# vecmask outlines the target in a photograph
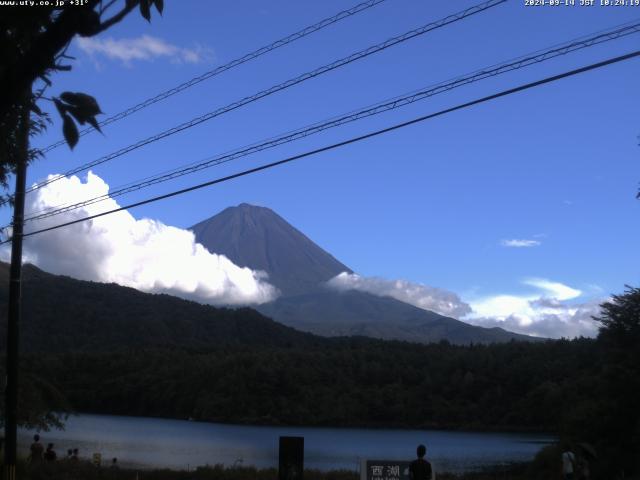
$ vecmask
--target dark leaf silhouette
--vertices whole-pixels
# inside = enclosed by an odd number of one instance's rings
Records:
[[[56,108],[61,117],[65,117],[67,107],[58,99],[54,97],[53,101]]]
[[[102,113],[98,104],[94,97],[87,94],[76,92],[63,92],[59,97],[67,103],[76,107],[81,111],[83,116],[93,116]]]
[[[79,108],[72,106],[70,106],[66,108],[68,111],[73,117],[80,125],[84,125],[88,120],[88,119],[82,112]]]
[[[155,5],[158,12],[162,15],[164,7],[164,0],[155,0]]]
[[[37,115],[42,116],[43,114],[43,113],[39,107],[34,103],[32,103],[31,107],[30,105],[30,110],[37,114]]]
[[[66,141],[72,150],[77,143],[79,138],[78,130],[76,125],[73,120],[69,115],[65,114],[63,117],[63,133]]]
[[[142,16],[149,22],[150,22],[151,15],[150,10],[150,5],[149,0],[141,0],[140,3],[140,11]]]
[[[99,30],[101,22],[100,19],[100,15],[95,11],[91,11],[84,14],[83,21],[78,24],[78,33],[82,36],[91,36],[96,34]]]
[[[91,118],[87,118],[87,122],[96,130],[101,133],[102,133],[101,128],[100,130],[99,124],[95,118],[96,117],[89,117]]]

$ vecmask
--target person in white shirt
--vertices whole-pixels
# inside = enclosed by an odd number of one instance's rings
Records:
[[[562,472],[564,480],[573,480],[574,476],[576,462],[576,458],[574,453],[567,446],[561,456],[562,460]]]

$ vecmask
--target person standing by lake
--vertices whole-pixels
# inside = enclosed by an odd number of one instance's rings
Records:
[[[431,463],[425,460],[426,451],[426,447],[422,444],[417,447],[417,459],[411,462],[409,468],[410,480],[434,480],[433,470]]]
[[[570,445],[567,444],[563,450],[564,450],[561,456],[562,462],[562,474],[564,480],[573,480],[576,464],[576,457],[571,448]]]
[[[56,453],[53,449],[54,445],[53,443],[49,443],[47,448],[44,454],[44,459],[48,462],[52,462],[56,461],[57,457]]]
[[[29,463],[33,465],[41,464],[43,460],[43,454],[44,450],[43,446],[40,442],[40,436],[36,433],[33,438],[34,440],[30,447]]]

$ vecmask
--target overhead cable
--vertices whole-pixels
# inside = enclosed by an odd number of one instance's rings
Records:
[[[265,54],[296,41],[342,20],[355,15],[379,4],[387,0],[368,0],[336,14],[271,43],[223,65],[217,67],[143,101],[99,122],[100,128],[118,121],[154,104],[164,100],[174,95],[233,68],[255,59]],[[66,143],[63,138],[46,147],[40,149],[41,153],[46,153]],[[95,130],[92,126],[80,130],[79,135],[83,136]]]
[[[407,32],[328,64],[246,97],[169,129],[125,147],[109,154],[70,170],[63,174],[38,183],[25,191],[28,193],[58,180],[75,174],[112,160],[137,149],[198,125],[202,123],[283,90],[339,68],[412,39],[502,4],[508,0],[489,0]]]
[[[151,176],[116,188],[108,193],[81,201],[59,205],[31,213],[25,218],[25,222],[43,219],[97,203],[193,173],[293,141],[352,122],[411,104],[474,82],[539,63],[589,47],[624,37],[631,34],[640,32],[640,21],[613,28],[556,45],[545,50],[541,50],[449,80],[345,114],[256,143],[197,162]]]
[[[627,60],[640,56],[640,49],[628,54],[612,58],[596,63],[522,85],[433,113],[349,139],[277,161],[253,168],[161,195],[150,198],[114,209],[23,234],[23,237],[31,236],[87,221],[165,199],[170,198],[217,184],[269,169],[324,152],[339,148],[378,136],[456,111],[487,102],[556,81]],[[12,239],[7,239],[0,244],[8,243]]]

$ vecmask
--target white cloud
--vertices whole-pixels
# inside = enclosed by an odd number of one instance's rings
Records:
[[[521,248],[534,247],[541,245],[541,243],[539,240],[521,239],[503,239],[500,244],[505,247],[517,248]]]
[[[488,327],[498,326],[514,332],[553,338],[584,336],[592,337],[598,334],[598,324],[590,317],[599,315],[599,305],[607,299],[596,299],[580,302],[570,302],[584,295],[581,291],[560,283],[542,279],[526,279],[521,283],[533,287],[536,291],[522,295],[510,295],[500,294],[477,299],[470,302],[473,312],[462,320],[477,325]]]
[[[606,300],[604,299],[576,305],[572,307],[557,307],[557,313],[548,313],[544,314],[538,313],[533,317],[516,314],[501,318],[493,317],[477,317],[462,320],[469,323],[485,327],[499,327],[513,332],[548,338],[556,338],[595,337],[598,333],[599,324],[591,318],[600,314],[599,304]]]
[[[374,277],[363,277],[359,275],[343,272],[327,282],[330,287],[340,290],[358,290],[380,296],[388,296],[423,309],[432,311],[444,315],[457,318],[471,312],[469,305],[461,301],[457,295],[445,290],[403,280],[390,280]]]
[[[561,283],[539,278],[524,279],[522,283],[532,288],[532,293],[521,295],[498,294],[475,299],[467,303],[456,294],[445,290],[403,280],[390,280],[373,277],[365,277],[344,272],[327,282],[330,287],[340,290],[357,290],[384,297],[390,297],[426,310],[432,311],[476,325],[486,327],[500,327],[513,332],[542,337],[553,338],[585,336],[592,337],[598,334],[598,324],[591,317],[599,314],[599,304],[607,300],[603,298],[579,302],[574,301],[582,296],[584,292]]]
[[[149,219],[135,219],[127,210],[24,239],[24,258],[47,271],[100,282],[112,282],[149,292],[164,292],[206,303],[222,305],[256,304],[273,300],[279,292],[268,282],[265,273],[237,266],[224,256],[209,252],[201,245],[196,243],[193,233]],[[327,282],[330,287],[340,290],[358,290],[381,296],[387,296],[412,305],[484,327],[498,326],[514,332],[553,338],[597,335],[598,325],[591,317],[599,314],[599,304],[605,301],[601,289],[591,286],[586,287],[591,298],[587,299],[582,291],[559,282],[541,278],[527,278],[521,282],[531,290],[524,294],[498,294],[463,300],[453,292],[403,280],[389,280],[344,272]],[[85,183],[75,176],[52,183],[28,196],[27,212],[37,212],[56,206],[108,194],[109,187],[101,178],[89,172]],[[114,199],[55,216],[26,224],[26,233],[119,207]],[[9,249],[7,245],[0,252],[0,257],[7,260]]]
[[[173,45],[159,38],[147,35],[143,35],[139,37],[116,39],[109,37],[104,38],[84,37],[77,37],[77,43],[79,48],[94,58],[101,55],[112,60],[118,60],[129,66],[133,61],[151,61],[157,58],[166,58],[175,63],[186,63],[195,64],[210,60],[213,56],[212,50],[201,46],[190,49]]]
[[[531,278],[523,280],[523,283],[537,288],[543,291],[551,298],[559,300],[569,300],[583,295],[581,291],[558,282],[553,282],[545,279]]]
[[[222,305],[256,304],[273,300],[277,295],[277,290],[269,284],[265,273],[237,266],[224,256],[211,253],[196,242],[193,232],[166,225],[151,219],[135,219],[127,210],[25,238],[24,247],[25,259],[51,273],[64,274],[80,279],[116,283],[148,292],[163,292],[206,303]],[[75,176],[52,183],[29,194],[27,212],[37,212],[62,204],[74,203],[86,199],[108,194],[109,187],[101,178],[89,172],[85,183]],[[109,200],[56,216],[26,223],[25,233],[81,218],[119,207],[114,199]],[[6,258],[9,250],[5,248],[1,255]]]

